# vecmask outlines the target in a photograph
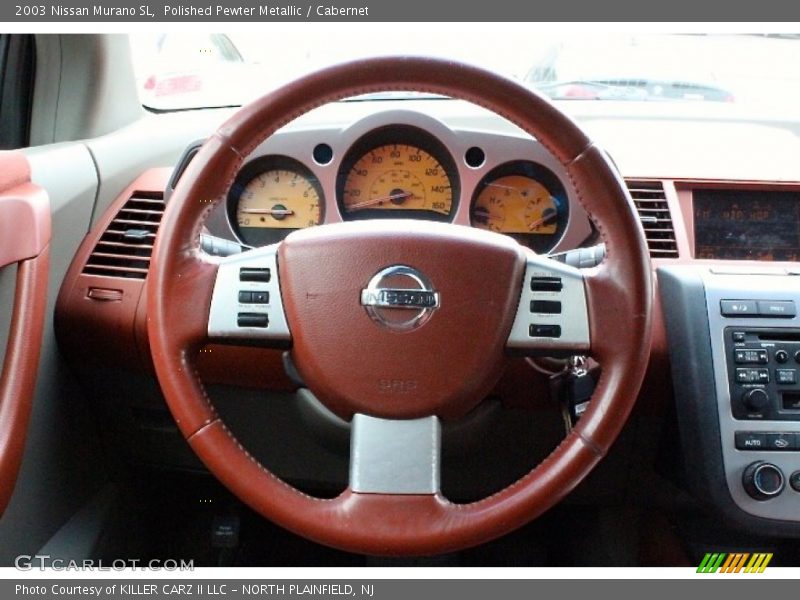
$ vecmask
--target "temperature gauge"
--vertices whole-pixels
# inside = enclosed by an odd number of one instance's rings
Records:
[[[538,252],[550,251],[560,238],[566,225],[568,209],[564,188],[554,174],[537,164],[525,162],[505,163],[491,172],[478,185],[471,207],[470,218],[473,226],[509,235]]]

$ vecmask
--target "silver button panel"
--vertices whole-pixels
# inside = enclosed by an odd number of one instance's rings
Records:
[[[212,297],[208,326],[208,334],[211,339],[226,339],[287,341],[291,338],[282,303],[277,262],[277,252],[279,243],[225,258],[220,261]],[[240,292],[262,293],[259,297],[266,298],[266,302],[240,302]],[[260,322],[266,325],[253,326],[240,325],[241,322]]]

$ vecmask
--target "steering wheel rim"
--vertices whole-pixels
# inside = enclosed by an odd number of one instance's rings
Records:
[[[183,436],[210,471],[240,499],[264,516],[309,539],[349,551],[382,555],[425,555],[457,550],[496,538],[536,518],[570,492],[604,456],[620,432],[636,400],[649,358],[652,306],[651,269],[647,247],[636,211],[623,182],[605,156],[574,122],[536,92],[477,67],[437,59],[403,57],[369,59],[335,66],[299,79],[239,110],[207,141],[186,170],[166,210],[155,246],[148,282],[148,333],[156,373],[167,403]],[[199,251],[199,237],[205,217],[224,197],[242,163],[258,145],[278,129],[316,107],[351,96],[393,90],[427,92],[462,99],[487,108],[531,134],[562,163],[582,204],[606,244],[606,258],[600,266],[582,272],[592,353],[604,367],[589,408],[572,432],[531,472],[499,492],[471,504],[452,504],[438,493],[395,494],[346,492],[333,499],[312,498],[281,481],[247,452],[219,418],[194,367],[194,355],[208,338],[208,319],[219,264]]]

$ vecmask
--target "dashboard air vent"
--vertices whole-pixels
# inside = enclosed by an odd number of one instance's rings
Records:
[[[148,272],[155,237],[163,215],[165,205],[162,193],[144,192],[134,192],[113,219],[96,244],[83,270],[84,274],[137,279],[145,279]]]
[[[673,224],[662,182],[655,181],[627,180],[627,185],[641,220],[650,252],[651,258],[678,258],[678,251]]]

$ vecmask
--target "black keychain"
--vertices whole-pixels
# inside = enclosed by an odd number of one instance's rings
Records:
[[[564,370],[552,376],[550,382],[552,396],[557,399],[560,404],[566,430],[570,432],[581,416],[587,409],[596,385],[595,375],[588,367],[586,357],[582,356],[571,356]]]

